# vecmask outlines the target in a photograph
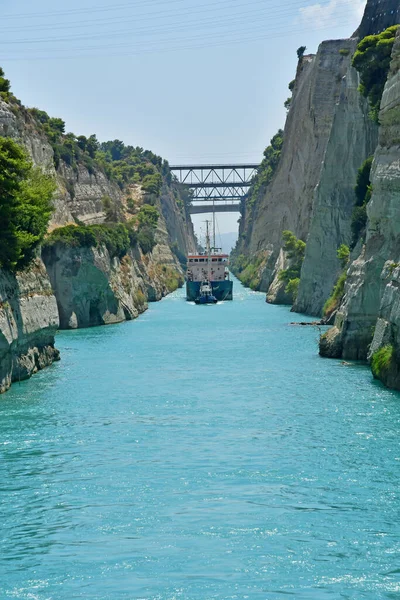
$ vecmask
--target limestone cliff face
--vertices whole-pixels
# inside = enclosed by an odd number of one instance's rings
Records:
[[[91,174],[84,165],[79,164],[75,171],[62,160],[56,172],[54,164],[54,154],[53,149],[46,137],[38,128],[34,119],[23,106],[14,107],[0,99],[0,136],[10,137],[22,143],[28,150],[34,163],[53,175],[57,181],[57,191],[54,198],[54,205],[55,209],[50,224],[50,228],[79,221],[86,224],[103,222],[105,216],[102,198],[107,195],[117,204],[121,203],[122,193],[117,185],[109,181],[101,170],[95,168]]]
[[[59,354],[54,345],[54,337],[59,324],[57,305],[46,271],[42,262],[38,259],[31,264],[29,269],[22,274],[13,275],[4,271],[0,271],[0,393],[6,391],[10,386],[12,382],[28,378],[32,374],[59,359]]]
[[[244,235],[241,251],[250,257],[261,251],[267,251],[269,257],[262,278],[262,290],[267,291],[273,285],[268,296],[270,301],[276,301],[282,292],[277,276],[282,262],[279,256],[282,246],[282,230],[292,230],[298,238],[306,240],[309,230],[314,198],[314,191],[320,180],[322,166],[331,133],[335,112],[335,106],[339,100],[342,87],[342,79],[347,73],[355,44],[355,40],[338,40],[324,42],[320,45],[317,55],[304,57],[299,65],[292,101],[284,132],[284,144],[279,165],[275,176],[255,211],[251,228]]]
[[[111,257],[105,245],[98,248],[70,247],[59,244],[43,248],[43,258],[56,297],[59,312],[61,329],[71,329],[116,323],[136,318],[140,313],[147,309],[148,302],[159,300],[183,283],[183,272],[169,245],[169,238],[164,219],[161,217],[156,234],[157,243],[150,254],[144,255],[139,248],[133,249],[121,258]]]
[[[63,329],[113,323],[136,317],[147,308],[147,302],[158,300],[184,282],[182,269],[176,256],[195,250],[196,246],[192,224],[179,197],[179,192],[164,181],[161,197],[155,201],[160,215],[156,236],[156,245],[150,254],[144,255],[137,248],[121,259],[110,257],[106,248],[67,248],[59,245],[45,250],[43,256],[47,269],[41,260],[37,259],[28,270],[16,275],[0,271],[0,393],[8,389],[12,381],[24,379],[60,357],[54,346],[54,336],[60,324]],[[57,189],[54,200],[54,210],[49,230],[69,224],[97,224],[105,222],[104,197],[108,197],[111,201],[117,220],[123,221],[132,217],[127,202],[127,197],[139,207],[147,200],[139,184],[132,184],[123,189],[108,178],[95,162],[89,167],[76,161],[73,167],[61,160],[55,169],[53,148],[32,114],[15,99],[10,104],[0,99],[0,135],[12,138],[25,145],[35,164],[54,176],[57,182]]]
[[[371,177],[373,188],[372,197],[367,207],[368,220],[365,245],[359,257],[351,265],[348,273],[344,300],[338,312],[334,328],[322,339],[320,350],[322,355],[359,359],[366,359],[371,354],[370,347],[374,351],[389,341],[397,349],[399,344],[397,322],[399,315],[397,308],[398,271],[397,266],[400,260],[400,155],[399,151],[400,139],[400,37],[398,36],[393,51],[393,56],[391,69],[382,100],[380,118],[379,145],[375,154]]]
[[[353,37],[357,37],[362,38],[368,35],[372,35],[377,34],[389,27],[400,22],[400,0],[368,0],[360,27],[358,28]]]
[[[368,116],[369,111],[368,102],[358,93],[359,79],[358,72],[349,65],[346,74],[343,78],[340,96],[337,104],[334,109],[334,117],[318,184],[315,191],[312,215],[297,300],[293,309],[299,312],[320,316],[325,302],[330,295],[340,273],[341,268],[337,255],[337,248],[342,244],[351,245],[351,220],[355,199],[354,188],[358,170],[367,157],[373,154],[377,145],[377,126]],[[357,40],[352,40],[352,54]]]

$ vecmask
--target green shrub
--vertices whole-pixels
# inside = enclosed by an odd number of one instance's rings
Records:
[[[300,278],[298,276],[297,278],[291,279],[288,282],[285,289],[285,292],[291,296],[293,303],[297,301],[298,290],[300,282]]]
[[[271,140],[270,145],[264,150],[264,157],[259,167],[250,187],[246,201],[247,210],[250,211],[257,204],[264,194],[278,167],[282,151],[283,143],[283,131],[279,130],[275,136]]]
[[[299,60],[303,57],[306,50],[307,49],[306,46],[302,46],[297,49],[297,56]]]
[[[120,223],[118,224],[100,224],[83,226],[78,226],[70,225],[56,229],[45,240],[44,245],[48,247],[57,244],[61,244],[67,247],[97,247],[105,245],[111,257],[115,257],[122,258],[137,242],[137,235],[132,226]]]
[[[249,263],[246,267],[240,274],[240,279],[243,284],[248,287],[254,290],[258,290],[260,283],[260,279],[258,273],[258,266],[254,263]]]
[[[291,262],[290,266],[286,269],[281,271],[278,276],[279,280],[288,283],[292,280],[296,281],[300,276],[301,269],[305,254],[306,244],[295,236],[293,232],[286,230],[282,234],[284,245],[283,247],[287,254],[287,257]]]
[[[296,80],[294,79],[289,83],[288,87],[291,92],[293,92],[295,86]]]
[[[338,309],[343,298],[344,294],[345,284],[347,277],[347,273],[343,272],[339,277],[335,285],[331,295],[327,300],[324,305],[323,310],[323,316],[327,317],[331,316],[334,311]]]
[[[143,191],[147,193],[152,194],[158,197],[160,193],[162,184],[162,179],[160,173],[155,173],[151,175],[146,175],[143,180],[141,185]]]
[[[343,270],[345,268],[349,261],[350,257],[350,250],[348,246],[344,244],[341,244],[337,251],[337,256],[341,264]]]
[[[292,97],[289,97],[284,103],[284,108],[285,106],[286,110],[289,110],[291,105],[292,99]]]
[[[376,35],[370,35],[361,40],[354,55],[352,63],[355,68],[359,71],[361,82],[359,88],[360,93],[369,100],[371,110],[370,113],[371,117],[374,121],[379,122],[379,112],[382,95],[389,71],[393,46],[397,30],[399,26],[395,25]]]
[[[107,194],[102,197],[102,204],[106,222],[110,223],[114,223],[118,221],[118,212],[116,204]]]
[[[366,205],[361,207],[355,207],[353,211],[351,220],[352,242],[352,248],[354,248],[365,230],[367,222],[367,211]]]
[[[358,170],[355,189],[354,189],[356,197],[356,206],[361,206],[367,202],[370,198],[370,184],[371,186],[370,176],[373,159],[375,157],[371,156],[364,161],[362,165]]]
[[[146,204],[141,207],[137,216],[140,227],[148,227],[152,229],[156,229],[159,218],[158,210],[154,207]]]
[[[366,159],[358,171],[356,185],[354,189],[356,200],[351,219],[351,225],[352,237],[351,248],[353,249],[356,245],[358,241],[365,231],[367,220],[367,206],[372,194],[372,188],[370,178],[371,169],[373,160],[373,156]]]
[[[0,264],[3,268],[14,270],[26,266],[34,255],[35,249],[41,242],[46,232],[50,216],[53,210],[52,199],[56,186],[52,178],[42,173],[40,169],[33,167],[25,150],[11,139],[0,137]]]
[[[343,56],[348,56],[350,54],[350,50],[345,48],[341,48],[339,51],[339,54]]]
[[[138,243],[144,254],[147,254],[151,252],[156,244],[154,230],[150,227],[146,225],[139,228],[137,235],[137,239]]]
[[[392,363],[395,359],[395,353],[393,345],[386,345],[374,353],[372,357],[371,364],[372,372],[374,377],[381,380],[391,367]]]

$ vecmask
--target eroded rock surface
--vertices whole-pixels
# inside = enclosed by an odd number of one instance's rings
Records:
[[[371,177],[373,188],[372,197],[367,207],[368,219],[365,245],[359,257],[351,265],[348,274],[344,300],[337,314],[334,331],[327,334],[330,343],[322,342],[321,353],[327,356],[338,355],[348,358],[366,359],[387,343],[393,344],[397,354],[400,342],[397,325],[400,314],[398,310],[398,273],[397,266],[400,260],[400,76],[400,37],[398,36],[394,45],[391,69],[382,100],[380,118],[379,145],[375,154]],[[394,376],[392,372],[391,377],[392,384]]]
[[[343,78],[340,97],[336,106],[329,140],[324,158],[319,182],[315,191],[313,209],[297,300],[294,309],[299,312],[312,315],[321,316],[324,304],[330,295],[342,269],[337,256],[337,250],[341,244],[351,245],[351,218],[355,201],[354,189],[358,170],[366,159],[373,154],[377,145],[378,127],[369,117],[369,104],[358,92],[359,78],[357,71],[349,65],[346,74]],[[355,49],[357,41],[352,39],[352,54]]]
[[[0,393],[6,391],[10,386],[12,382],[25,379],[54,361],[59,359],[59,354],[54,345],[54,337],[59,324],[57,305],[47,273],[41,260],[37,259],[32,264],[29,269],[22,274],[13,275],[4,271],[0,271]]]

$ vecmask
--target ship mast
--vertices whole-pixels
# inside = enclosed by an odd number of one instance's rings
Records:
[[[207,273],[208,281],[212,280],[211,279],[210,266],[210,243],[209,226],[210,222],[211,221],[207,220],[205,221],[206,225],[206,242],[207,262]]]

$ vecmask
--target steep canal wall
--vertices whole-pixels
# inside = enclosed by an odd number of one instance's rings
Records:
[[[136,317],[147,308],[148,302],[160,299],[183,283],[183,257],[196,246],[185,193],[179,185],[174,183],[167,163],[151,152],[125,145],[118,140],[101,144],[94,135],[89,138],[64,133],[65,125],[61,119],[54,119],[38,109],[27,109],[8,91],[0,97],[0,136],[13,140],[25,148],[33,164],[56,181],[52,213],[42,248],[37,251],[35,261],[16,273],[4,269],[0,271],[0,392],[5,391],[13,381],[25,378],[60,357],[54,345],[57,328],[73,328],[115,323]]]
[[[390,386],[400,388],[400,342],[397,338],[400,216],[398,209],[400,194],[398,179],[400,152],[399,108],[400,104],[399,69],[400,43],[398,35],[393,47],[393,31],[385,30],[400,23],[400,0],[369,1],[360,26],[350,39],[322,43],[316,56],[300,56],[296,81],[290,86],[293,93],[284,133],[279,165],[272,179],[256,199],[257,207],[252,209],[252,220],[245,212],[241,225],[242,236],[233,254],[233,261],[237,275],[254,288],[267,291],[267,302],[292,304],[295,311],[329,319],[335,326],[322,337],[320,349],[321,355],[370,361],[374,374]],[[362,77],[372,66],[354,58],[369,45],[376,54],[376,65],[381,61],[381,70],[372,73],[372,81],[384,89],[379,112],[379,97],[376,109]],[[304,65],[309,86],[304,86]]]

